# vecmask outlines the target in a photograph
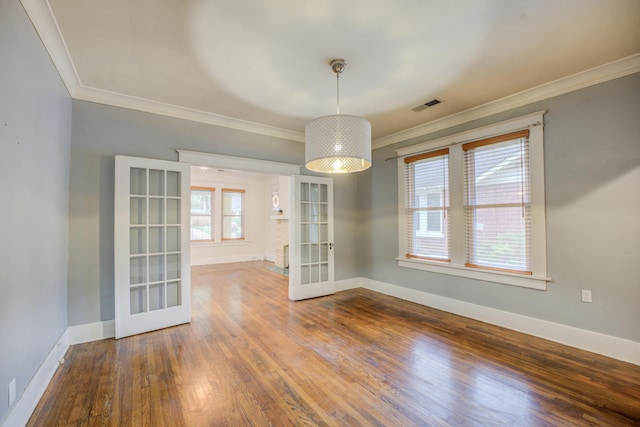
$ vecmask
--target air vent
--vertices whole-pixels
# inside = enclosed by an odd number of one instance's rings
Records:
[[[427,108],[432,107],[439,104],[443,102],[442,100],[436,98],[416,107],[412,109],[412,111],[417,112],[421,111]]]

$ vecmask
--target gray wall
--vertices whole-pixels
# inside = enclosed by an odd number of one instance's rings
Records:
[[[0,132],[0,281],[0,398],[0,424],[8,414],[8,384],[15,377],[18,399],[33,375],[65,331],[67,324],[67,288],[69,159],[71,118],[71,100],[38,36],[18,1],[0,1]]]
[[[182,149],[266,160],[300,164],[304,163],[304,145],[300,143],[151,114],[79,101],[73,101],[72,155],[70,209],[69,326],[113,319],[114,315],[114,206],[114,158],[116,154],[177,161],[176,149]],[[355,258],[357,251],[358,228],[354,226],[353,218],[357,211],[357,176],[336,177],[334,185],[335,215],[336,279],[356,277],[358,273]]]
[[[360,178],[362,210],[360,273],[368,278],[520,314],[585,329],[640,342],[640,203],[640,74],[635,74],[530,105],[430,135],[379,149],[374,151],[374,167]],[[398,245],[397,161],[384,162],[384,158],[393,157],[397,148],[437,138],[547,108],[544,131],[546,195],[548,275],[554,280],[545,292],[402,268],[397,267]],[[580,289],[592,289],[594,302],[590,304],[580,302]]]
[[[640,74],[636,74],[375,151],[373,169],[357,175],[335,177],[336,279],[365,277],[640,342],[640,169]],[[4,1],[0,5],[0,137],[3,151],[0,160],[0,309],[0,409],[0,421],[8,415],[7,390],[11,378],[17,379],[18,398],[67,326],[113,319],[113,210],[114,154],[177,160],[175,148],[302,164],[305,151],[300,143],[107,106],[71,100],[31,24],[17,1]],[[539,110],[547,109],[545,135],[548,273],[554,280],[544,292],[412,270],[397,268],[397,162],[383,160],[396,154],[394,149]],[[593,304],[580,303],[580,288],[593,290]]]

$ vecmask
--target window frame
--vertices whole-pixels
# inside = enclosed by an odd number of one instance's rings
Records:
[[[191,239],[191,232],[193,227],[191,222],[191,218],[193,218],[193,207],[191,207],[190,212],[190,242],[195,243],[212,242],[216,241],[215,237],[216,237],[215,217],[217,209],[216,208],[216,202],[215,198],[216,194],[216,190],[215,187],[195,186],[190,186],[190,197],[194,191],[206,191],[210,192],[211,208],[211,213],[209,214],[211,225],[210,239]],[[197,215],[199,217],[203,217],[207,215]]]
[[[220,192],[221,196],[220,213],[221,217],[220,224],[221,226],[220,231],[221,241],[242,241],[246,240],[246,190],[235,188],[222,188]],[[225,193],[234,193],[241,194],[242,206],[240,215],[229,215],[225,214]],[[235,237],[225,237],[224,222],[226,217],[239,217],[241,218],[241,237],[233,238]]]
[[[402,148],[396,151],[398,158],[398,210],[399,252],[397,260],[400,267],[415,269],[528,288],[546,290],[548,281],[546,259],[546,221],[545,214],[543,117],[546,110],[537,112],[430,141]],[[529,130],[529,176],[531,191],[531,275],[482,269],[465,265],[464,165],[462,145],[471,142],[511,133],[525,129]],[[449,185],[450,261],[446,262],[411,257],[407,256],[408,243],[405,235],[406,215],[405,210],[407,194],[405,185],[406,181],[404,158],[449,147]]]
[[[530,230],[525,224],[530,223],[531,203],[530,197],[529,166],[530,159],[528,155],[529,137],[529,130],[525,129],[491,138],[484,139],[462,144],[464,169],[464,202],[466,242],[465,266],[475,268],[506,272],[512,272],[516,274],[532,275],[530,260],[531,253],[529,245],[531,241]],[[522,269],[515,266],[499,265],[495,259],[493,263],[486,259],[482,261],[477,258],[490,255],[483,250],[477,249],[483,245],[476,243],[482,230],[475,230],[475,218],[483,209],[494,209],[503,212],[511,208],[517,208],[521,211],[524,222],[524,248],[529,247],[529,251],[525,251]],[[481,160],[488,152],[492,156],[500,155],[503,149],[520,146],[519,152],[521,177],[519,185],[520,201],[504,203],[485,203],[476,201],[476,197],[486,195],[482,190],[482,176],[477,179],[472,178],[475,173],[475,168],[484,162],[476,163],[478,156]],[[493,196],[497,196],[496,184],[489,187]],[[504,234],[506,226],[495,228]],[[503,198],[505,194],[512,195],[508,193],[502,193]],[[516,144],[511,143],[516,140]],[[500,237],[496,235],[496,240]],[[491,170],[495,171],[494,166]]]
[[[431,178],[430,174],[420,173],[416,170],[416,166],[426,166],[425,161],[438,163],[446,161],[446,167],[448,171],[448,163],[449,149],[445,148],[414,156],[408,156],[403,159],[405,175],[405,189],[411,188],[413,198],[406,199],[404,212],[406,245],[405,246],[405,257],[409,259],[421,259],[439,262],[450,262],[450,242],[448,214],[450,209],[449,182],[449,173],[441,186],[424,188],[425,197],[437,191],[440,197],[440,202],[435,210],[429,207],[424,205],[420,202],[415,207],[416,193],[416,180],[419,175],[423,179]],[[446,257],[440,257],[430,254],[413,252],[418,238],[426,239],[427,248],[432,246],[431,239],[446,239]],[[428,231],[428,215],[435,212],[439,214],[440,232]],[[417,213],[419,217],[418,224],[422,224],[422,215],[426,216],[424,221],[426,228],[423,233],[415,229],[415,219],[410,219]],[[420,200],[419,194],[416,199]],[[447,231],[445,235],[445,226]]]
[[[190,240],[190,244],[194,247],[216,246],[221,245],[229,246],[249,244],[251,242],[249,233],[250,231],[246,213],[250,202],[250,187],[240,184],[236,185],[232,184],[221,184],[220,183],[203,183],[191,186],[189,190],[207,190],[212,191],[213,199],[213,220],[212,225],[213,231],[212,236],[213,240]],[[243,199],[243,218],[242,222],[243,226],[243,237],[240,239],[236,238],[232,239],[223,239],[223,223],[224,219],[223,210],[223,190],[228,190],[241,192],[244,194]]]

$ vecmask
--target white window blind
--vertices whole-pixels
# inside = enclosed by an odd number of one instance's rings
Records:
[[[465,226],[465,267],[471,267],[531,275],[531,198],[529,166],[529,130],[523,130],[495,137],[463,144],[464,160],[464,204]]]
[[[407,258],[419,258],[446,262],[450,262],[449,251],[449,148],[404,158],[405,166],[406,222]]]

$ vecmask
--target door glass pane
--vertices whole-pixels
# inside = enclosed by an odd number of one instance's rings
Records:
[[[320,222],[322,222],[324,223],[328,222],[328,205],[326,204],[321,204],[320,207]]]
[[[158,253],[164,251],[164,227],[149,227],[149,253]]]
[[[164,171],[160,170],[149,170],[149,195],[162,196],[164,195]]]
[[[319,265],[315,264],[314,264],[310,266],[310,283],[316,283],[320,281],[319,270]]]
[[[301,263],[306,264],[310,263],[309,262],[309,245],[307,244],[302,244],[301,247]]]
[[[167,252],[180,252],[180,226],[171,226],[166,228],[166,248]]]
[[[149,224],[163,224],[164,200],[159,198],[153,198],[149,200]]]
[[[319,185],[317,184],[311,184],[310,187],[310,201],[315,202],[319,201]]]
[[[181,281],[174,281],[167,283],[167,307],[181,306]]]
[[[320,245],[320,261],[323,262],[328,262],[328,249],[329,245],[326,243]]]
[[[130,285],[137,284],[146,283],[146,257],[134,257],[130,258]]]
[[[328,201],[328,194],[327,185],[325,184],[319,184],[319,193],[320,191],[319,197],[319,201],[325,203],[329,202]]]
[[[309,208],[309,204],[307,203],[302,203],[300,207],[301,209],[301,216],[300,221],[304,223],[309,221],[310,215]]]
[[[301,233],[300,240],[301,238],[301,243],[308,243],[310,242],[309,237],[309,225],[307,224],[302,224],[301,227]]]
[[[149,311],[157,310],[164,308],[164,283],[154,285],[149,286]]]
[[[166,224],[180,224],[180,200],[176,199],[166,199],[167,207],[167,219]]]
[[[180,278],[180,254],[170,254],[166,256],[167,260],[167,280],[178,279]]]
[[[132,197],[130,199],[130,224],[135,225],[146,224],[146,198]]]
[[[138,168],[130,168],[130,195],[146,195],[146,169]]]
[[[167,180],[167,196],[174,197],[181,197],[180,190],[180,172],[172,171],[168,171],[166,176]]]
[[[302,202],[305,202],[310,200],[309,193],[309,184],[307,183],[301,183],[300,186],[300,198]]]
[[[328,224],[322,224],[318,227],[320,227],[320,242],[328,242]]]
[[[149,282],[155,282],[164,280],[164,255],[159,255],[155,256],[149,256]]]
[[[146,253],[146,229],[141,227],[130,228],[130,254],[142,254]]]
[[[318,224],[311,224],[308,226],[309,230],[309,234],[308,241],[314,243],[320,242],[319,241],[319,228]]]
[[[130,288],[130,313],[135,314],[142,313],[147,311],[147,304],[146,297],[147,299],[146,290],[146,286]]]
[[[318,262],[320,258],[319,257],[319,245],[315,244],[311,244],[313,245],[310,245],[310,255],[309,255],[311,263],[312,262]]]
[[[309,206],[310,208],[310,220],[309,222],[315,223],[319,222],[319,205],[318,203],[314,203]]]
[[[309,280],[309,273],[310,267],[307,265],[302,265],[301,268],[301,284],[306,284],[310,283]]]
[[[320,275],[321,275],[320,279],[323,283],[324,282],[328,281],[328,264],[321,264],[320,269]]]

